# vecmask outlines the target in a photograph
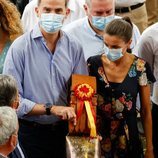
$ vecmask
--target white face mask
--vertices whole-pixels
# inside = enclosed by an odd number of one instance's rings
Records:
[[[39,20],[40,26],[46,31],[44,32],[50,33],[54,33],[60,30],[63,25],[64,15],[49,13],[42,13],[40,18]]]

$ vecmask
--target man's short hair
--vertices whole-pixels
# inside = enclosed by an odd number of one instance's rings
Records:
[[[0,146],[3,145],[5,145],[11,136],[11,135],[16,133],[17,132],[17,128],[18,122],[17,115],[14,109],[10,108],[12,107],[2,106],[4,107],[0,107]]]
[[[85,0],[85,2],[90,8],[91,5],[91,1],[93,0]],[[113,1],[113,5],[115,2],[114,0],[110,0]],[[98,1],[99,1],[100,0],[98,0]]]
[[[6,75],[4,75],[0,74],[0,106],[10,106],[12,102],[16,99],[18,90],[17,89],[17,85],[15,80],[12,76]]]
[[[37,5],[39,6],[41,2],[41,0],[38,0]],[[68,0],[65,0],[65,6],[67,7]]]

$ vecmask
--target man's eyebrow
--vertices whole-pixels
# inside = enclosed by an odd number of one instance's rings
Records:
[[[43,7],[43,9],[50,9],[51,11],[51,8],[49,7]]]
[[[106,10],[106,12],[110,12],[114,10],[113,9],[110,9]]]
[[[58,11],[62,11],[64,9],[62,8],[57,8],[54,10]]]

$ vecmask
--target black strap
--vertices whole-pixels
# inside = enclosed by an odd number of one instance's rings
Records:
[[[126,13],[131,11],[129,10],[133,10],[138,8],[142,6],[144,3],[138,3],[138,4],[130,6],[131,7],[127,7],[117,8],[115,10],[116,13]]]

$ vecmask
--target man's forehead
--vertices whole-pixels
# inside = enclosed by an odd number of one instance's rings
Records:
[[[93,5],[94,4],[100,4],[109,5],[113,5],[114,7],[114,0],[91,0],[91,4]]]
[[[94,0],[91,4],[92,4],[91,7],[91,9],[101,11],[107,11],[113,9],[114,9],[114,2],[113,4],[112,0],[111,1],[107,0],[101,0],[103,1],[98,0]]]
[[[66,1],[64,0],[41,0],[41,1],[40,5],[44,7],[52,7],[50,8],[56,7],[60,8],[65,7]]]

